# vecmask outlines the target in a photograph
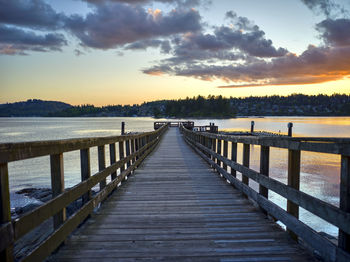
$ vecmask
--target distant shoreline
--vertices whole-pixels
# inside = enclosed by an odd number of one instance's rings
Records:
[[[281,96],[235,98],[233,97],[227,98],[220,96],[210,96],[206,97],[200,96],[190,98],[175,100],[163,100],[131,105],[116,105],[96,106],[88,104],[75,106],[59,101],[47,101],[36,99],[12,103],[0,104],[0,117],[144,117],[167,118],[219,119],[239,118],[250,117],[282,117],[286,116],[299,117],[317,117],[326,116],[330,117],[341,116],[350,116],[350,95],[346,94],[335,94],[330,96],[324,95],[309,95],[296,94],[285,97]]]
[[[71,119],[78,118],[152,118],[156,120],[163,119],[169,120],[170,121],[176,119],[192,119],[196,120],[211,119],[229,119],[252,118],[280,118],[287,117],[285,118],[302,117],[325,117],[323,118],[332,117],[350,117],[350,113],[349,115],[262,115],[252,115],[246,116],[224,117],[190,117],[192,116],[185,117],[187,116],[179,117],[157,117],[157,118],[153,116],[0,116],[0,119],[11,118],[11,119],[20,118],[41,118],[45,119],[54,118],[73,118]]]

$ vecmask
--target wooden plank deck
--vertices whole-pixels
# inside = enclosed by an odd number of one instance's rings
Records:
[[[171,128],[163,137],[159,145],[140,167],[102,206],[99,211],[95,214],[68,239],[58,252],[50,257],[48,261],[212,261],[314,261],[312,257],[290,238],[289,235],[268,219],[245,198],[216,174],[184,141],[177,128]]]

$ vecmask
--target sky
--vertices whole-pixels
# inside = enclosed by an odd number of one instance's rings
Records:
[[[195,96],[221,95],[227,97],[285,95],[300,93],[312,95],[341,93],[350,94],[350,0],[342,0],[159,0],[155,1],[139,0],[0,0],[0,103],[37,99],[63,101],[74,105],[85,104],[103,105],[120,104],[133,104],[164,99],[176,99]]]

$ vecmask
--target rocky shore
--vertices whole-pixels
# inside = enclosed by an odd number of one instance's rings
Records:
[[[51,217],[39,226],[22,237],[20,240],[16,241],[14,248],[15,258],[16,262],[17,261],[21,260],[24,256],[28,254],[45,239],[53,232],[53,222]],[[21,190],[16,192],[16,195],[26,198],[25,205],[15,207],[11,209],[11,215],[12,219],[16,219],[20,217],[26,213],[42,205],[52,199],[52,190],[48,188],[25,188]],[[76,200],[66,207],[66,212],[68,218],[70,216],[80,208],[82,204],[81,199]],[[93,190],[92,195],[97,194]]]

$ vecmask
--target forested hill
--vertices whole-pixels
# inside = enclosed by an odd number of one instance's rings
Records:
[[[48,114],[57,112],[73,107],[66,103],[54,101],[46,101],[34,99],[30,99],[26,101],[12,103],[0,104],[0,117],[18,117],[41,116],[47,116]]]
[[[200,96],[190,98],[175,100],[164,100],[144,103],[139,105],[111,105],[99,107],[88,105],[72,106],[66,103],[49,101],[31,100],[9,104],[4,104],[0,105],[0,116],[41,116],[64,117],[97,116],[144,116],[167,117],[194,117],[226,118],[238,116],[350,116],[350,95],[343,95],[337,94],[329,96],[323,95],[312,96],[296,94],[285,97],[281,96],[234,98],[225,98],[221,96],[210,96],[206,97]]]

